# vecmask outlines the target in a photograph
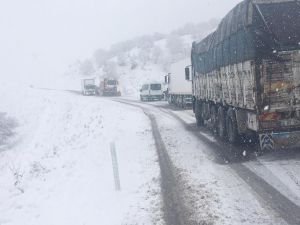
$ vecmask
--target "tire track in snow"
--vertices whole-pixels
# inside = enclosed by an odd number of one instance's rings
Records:
[[[255,161],[258,160],[254,157],[245,159],[234,156],[231,155],[233,151],[235,152],[239,151],[238,146],[234,146],[230,145],[229,147],[222,145],[218,142],[213,142],[200,132],[198,128],[192,125],[187,123],[177,115],[170,110],[166,110],[160,106],[152,105],[135,101],[128,100],[122,99],[121,103],[127,104],[141,108],[145,111],[143,105],[151,106],[159,109],[163,113],[170,115],[175,119],[180,122],[187,131],[194,135],[206,144],[209,148],[213,150],[213,154],[215,155],[215,161],[218,163],[228,164],[229,167],[245,182],[258,197],[258,199],[262,204],[267,206],[276,214],[286,221],[289,225],[300,225],[300,207],[292,201],[282,194],[274,187],[268,183],[245,165],[241,164],[247,160],[251,160]],[[206,151],[206,154],[211,154],[210,152]]]
[[[249,169],[249,168],[242,164],[243,160],[240,162],[236,162],[236,157],[233,157],[228,154],[229,150],[224,152],[224,146],[221,146],[217,143],[212,142],[203,135],[196,129],[193,130],[189,129],[192,126],[183,121],[179,116],[169,111],[167,112],[180,122],[192,133],[203,140],[206,139],[207,143],[209,143],[211,147],[219,153],[222,158],[228,160],[228,166],[235,171],[238,176],[246,183],[250,186],[253,191],[259,196],[261,202],[267,205],[277,214],[287,222],[288,224],[293,225],[300,224],[300,217],[299,213],[300,211],[300,207],[286,197],[282,194],[275,188],[268,183],[262,178]],[[236,149],[236,146],[232,146],[230,147]]]
[[[145,108],[139,105],[133,104],[124,101],[114,100],[120,103],[128,105],[142,109],[145,114],[149,119],[151,123],[153,138],[154,136],[155,144],[159,161],[161,176],[161,188],[162,192],[164,217],[166,225],[189,225],[190,223],[188,217],[186,216],[190,214],[187,209],[183,203],[181,194],[179,190],[177,177],[176,176],[175,169],[169,156],[162,138],[159,129],[155,116],[152,114]]]

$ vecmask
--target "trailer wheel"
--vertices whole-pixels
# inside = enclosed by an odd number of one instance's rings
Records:
[[[217,108],[216,106],[212,106],[211,109],[211,117],[212,131],[214,134],[218,134],[218,113]]]
[[[195,103],[196,105],[195,101],[196,103],[196,99],[193,95],[192,100],[192,109],[194,114],[195,112]]]
[[[227,128],[228,137],[228,141],[233,144],[238,142],[239,140],[239,136],[238,132],[237,123],[236,117],[233,110],[231,109],[230,109],[227,114],[226,122]]]
[[[167,97],[168,104],[172,105],[170,104],[172,104],[171,99],[171,95]]]
[[[199,127],[204,125],[204,122],[202,114],[202,106],[201,102],[196,100],[195,105],[195,115],[198,128]]]
[[[226,137],[226,119],[224,109],[221,105],[218,109],[217,126],[217,132],[219,137],[223,139],[227,138]]]

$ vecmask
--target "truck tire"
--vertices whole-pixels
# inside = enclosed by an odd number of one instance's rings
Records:
[[[198,128],[199,127],[204,125],[204,122],[202,114],[202,105],[200,101],[196,100],[195,105],[195,115]]]
[[[195,109],[196,99],[193,95],[192,100],[192,107],[193,113],[195,113]]]
[[[180,104],[181,108],[183,108],[184,110],[185,106],[184,101],[184,97],[182,96],[181,96],[181,106]]]
[[[217,106],[213,106],[215,105],[211,106],[211,126],[213,134],[216,134],[217,136],[218,132],[218,113]]]
[[[226,137],[226,120],[225,111],[223,107],[221,105],[218,109],[217,126],[217,131],[218,135],[221,139],[225,139]]]
[[[172,104],[171,99],[171,95],[167,97],[168,104],[172,105],[170,104]]]
[[[227,130],[228,138],[229,143],[234,144],[238,143],[239,139],[239,137],[237,123],[236,117],[233,109],[229,109],[227,113],[226,120],[226,126]]]

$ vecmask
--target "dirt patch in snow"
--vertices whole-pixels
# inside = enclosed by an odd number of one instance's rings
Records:
[[[9,139],[15,135],[15,130],[17,126],[17,124],[16,120],[6,115],[8,114],[1,112],[0,112],[0,150],[3,150],[6,144],[8,143]]]
[[[211,225],[215,224],[215,222],[219,220],[219,217],[213,213],[212,208],[212,201],[218,202],[218,198],[216,197],[216,193],[210,191],[207,183],[198,184],[194,184],[187,181],[191,179],[187,170],[180,169],[176,168],[176,174],[179,190],[181,194],[182,201],[185,206],[188,210],[186,211],[190,214],[185,216],[188,220],[188,224],[193,225]]]

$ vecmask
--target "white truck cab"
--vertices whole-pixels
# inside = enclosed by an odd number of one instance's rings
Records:
[[[81,87],[82,95],[96,95],[96,90],[95,79],[90,78],[88,79],[82,79],[81,82]]]
[[[161,100],[164,98],[163,91],[163,87],[161,83],[145,83],[142,87],[140,91],[140,97],[141,101],[148,101]]]

